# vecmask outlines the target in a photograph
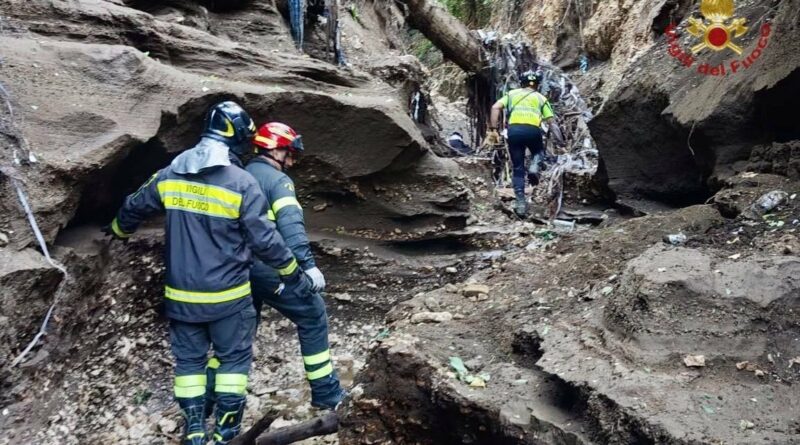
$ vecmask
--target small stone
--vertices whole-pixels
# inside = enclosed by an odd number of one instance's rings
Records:
[[[246,398],[246,404],[248,409],[252,412],[258,412],[261,404],[261,400],[257,397],[253,395],[247,393]]]
[[[664,242],[673,245],[679,245],[685,243],[687,239],[686,235],[682,233],[673,234],[665,235],[663,239]]]
[[[359,384],[350,390],[350,396],[352,400],[356,401],[360,399],[363,395],[364,391],[363,387]]]
[[[445,272],[449,274],[457,274],[458,272],[458,270],[454,267],[447,267],[446,269],[445,267]]]
[[[489,286],[481,284],[467,284],[462,290],[462,294],[466,297],[476,297],[482,294],[488,295],[490,290]]]
[[[317,212],[323,211],[328,207],[328,203],[326,202],[324,202],[313,207],[313,210]]]
[[[684,364],[688,367],[706,367],[705,360],[705,355],[687,355],[684,359]]]
[[[453,315],[449,312],[421,312],[413,315],[412,314],[411,321],[413,323],[434,322],[437,323],[449,321],[453,319]]]
[[[166,418],[162,418],[158,423],[158,427],[161,432],[169,434],[174,432],[177,428],[177,422],[171,419]]]
[[[750,429],[754,429],[755,425],[754,423],[746,420],[741,420],[739,426],[740,430],[743,431]]]
[[[398,228],[395,228],[394,231],[394,233],[400,235],[398,234],[402,234],[402,230]]]
[[[757,377],[763,377],[767,374],[765,372],[759,369],[757,369],[754,371],[754,375]]]
[[[736,368],[739,370],[744,370],[748,372],[755,372],[758,368],[756,364],[748,361],[742,361],[744,362],[740,362],[736,363]]]
[[[459,292],[458,291],[458,289],[456,285],[452,284],[446,284],[444,288],[446,292],[453,293]]]
[[[367,288],[372,289],[378,289],[378,285],[374,283],[368,283],[366,286]]]
[[[473,358],[464,362],[464,364],[467,368],[468,370],[473,371],[478,371],[482,369],[484,365],[483,366],[483,362],[482,357],[478,356],[478,357]]]
[[[149,430],[148,426],[144,423],[137,423],[132,425],[128,431],[130,440],[139,441],[147,434]]]
[[[435,298],[431,297],[427,297],[424,301],[425,307],[431,311],[433,312],[437,312],[440,310],[440,306],[438,302]]]
[[[5,233],[1,232],[0,233],[0,247],[4,247],[8,245],[9,239],[8,237]]]
[[[611,286],[606,286],[601,289],[601,294],[605,296],[606,296],[612,293],[613,291],[613,287]]]
[[[335,294],[331,294],[333,298],[339,301],[347,302],[352,301],[352,296],[348,293],[333,293]]]

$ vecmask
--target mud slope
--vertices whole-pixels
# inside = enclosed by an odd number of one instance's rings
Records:
[[[705,205],[634,219],[598,230],[562,234],[550,242],[527,230],[507,241],[504,254],[492,267],[481,270],[463,283],[416,296],[389,313],[391,335],[374,345],[365,369],[357,377],[353,400],[345,408],[341,444],[387,443],[630,444],[792,443],[800,432],[797,413],[800,343],[796,313],[800,299],[800,262],[796,224],[800,211],[796,197],[762,222],[739,216],[724,219],[715,207]],[[800,184],[776,176],[751,174],[728,183],[719,196],[720,207],[743,208],[765,191],[779,188],[796,194]],[[690,239],[683,247],[665,244],[661,237],[682,231]],[[689,355],[704,355],[705,367],[688,367],[683,360]],[[463,359],[469,377],[459,376],[451,357]],[[448,312],[437,322],[430,322],[430,312]],[[485,387],[469,381],[477,377],[485,381]]]

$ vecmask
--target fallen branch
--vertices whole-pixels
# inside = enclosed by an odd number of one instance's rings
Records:
[[[289,444],[312,437],[330,434],[334,433],[338,431],[338,415],[334,412],[330,412],[322,416],[294,425],[266,432],[257,438],[255,442],[256,445],[282,445]]]
[[[259,436],[262,433],[267,430],[272,423],[280,416],[280,412],[274,410],[270,410],[248,430],[244,433],[231,440],[230,445],[254,445]]]

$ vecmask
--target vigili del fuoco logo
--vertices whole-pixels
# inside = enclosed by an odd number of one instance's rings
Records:
[[[715,76],[724,76],[742,71],[750,68],[761,55],[768,44],[772,29],[769,22],[765,22],[760,28],[757,44],[749,54],[743,56],[744,50],[737,42],[748,33],[749,29],[745,18],[735,16],[734,0],[701,0],[700,11],[703,18],[691,17],[688,21],[689,25],[687,31],[697,42],[688,51],[681,46],[675,24],[670,24],[665,31],[667,38],[669,54],[686,67],[691,69],[697,63],[696,69],[699,74]],[[729,53],[732,58],[714,66],[707,63],[702,63],[696,58],[709,51]]]

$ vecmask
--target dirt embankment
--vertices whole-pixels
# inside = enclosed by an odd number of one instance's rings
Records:
[[[508,247],[493,265],[476,273],[463,283],[420,295],[394,309],[389,315],[391,335],[374,345],[365,369],[357,378],[353,399],[345,410],[341,443],[505,443],[509,444],[748,443],[791,443],[798,433],[796,380],[800,378],[797,310],[800,299],[799,202],[796,196],[765,217],[748,218],[738,213],[767,191],[778,189],[797,194],[800,184],[777,176],[748,174],[727,184],[714,205],[700,205],[609,225],[603,229],[564,233],[548,242],[549,234],[522,231],[521,248]],[[686,234],[686,244],[675,246],[663,241],[665,234]],[[433,323],[427,312],[449,312]],[[687,360],[687,356],[702,356],[702,366]],[[455,356],[466,366],[461,370],[452,364]]]

